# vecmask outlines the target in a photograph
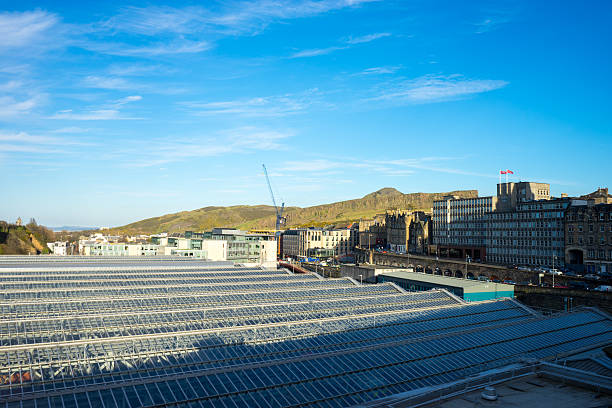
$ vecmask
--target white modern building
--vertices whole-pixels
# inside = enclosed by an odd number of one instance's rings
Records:
[[[68,242],[64,241],[58,241],[54,242],[51,242],[47,243],[48,248],[50,249],[53,255],[65,256],[68,255],[68,246],[69,248]]]

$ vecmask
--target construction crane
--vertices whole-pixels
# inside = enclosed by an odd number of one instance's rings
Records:
[[[286,219],[283,216],[284,207],[285,203],[282,203],[280,209],[277,205],[269,178],[267,170],[265,164],[262,164],[267,183],[272,200],[275,209],[276,215],[275,233],[275,237],[280,233],[281,224],[285,224]]]

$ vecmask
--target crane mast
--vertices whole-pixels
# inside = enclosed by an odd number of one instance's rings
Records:
[[[277,206],[275,197],[272,188],[267,170],[265,164],[262,164],[267,183],[272,200],[275,210],[276,214],[275,237],[280,233],[281,224],[285,224],[285,220],[283,217],[284,205],[286,204],[283,202],[280,208]]]

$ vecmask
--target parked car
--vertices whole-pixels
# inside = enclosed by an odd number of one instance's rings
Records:
[[[612,286],[606,285],[600,285],[593,289],[595,291],[608,292],[612,292]]]
[[[557,269],[551,269],[547,271],[549,274],[558,275],[562,275],[563,273]]]
[[[568,270],[564,272],[564,275],[571,277],[579,277],[582,276],[572,271]]]
[[[569,280],[568,285],[571,289],[589,290],[589,286],[586,282],[582,281],[570,281]]]
[[[592,274],[588,274],[584,276],[585,279],[590,280],[599,280],[602,278],[598,275]]]
[[[516,283],[514,281],[510,280],[504,280],[501,282],[505,284],[516,285]],[[529,282],[525,283],[523,284],[529,284]]]

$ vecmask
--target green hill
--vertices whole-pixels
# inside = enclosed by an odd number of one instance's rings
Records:
[[[46,244],[54,240],[54,233],[48,228],[36,224],[35,220],[31,220],[27,225],[20,225],[10,224],[4,221],[0,221],[0,254],[9,255],[25,255],[48,254],[50,251]]]
[[[376,214],[392,209],[412,209],[431,210],[434,200],[440,199],[443,195],[451,194],[466,198],[477,197],[477,190],[456,191],[445,193],[416,193],[404,194],[393,188],[384,188],[361,198],[304,208],[294,207],[286,207],[287,226],[320,226],[333,224],[338,225],[346,224],[364,218],[371,218]],[[197,210],[180,212],[147,219],[132,223],[124,226],[111,229],[111,233],[140,234],[147,234],[163,232],[182,232],[186,230],[200,231],[209,230],[215,227],[231,227],[245,229],[273,229],[275,224],[275,209],[271,206],[259,205],[254,206],[206,207]]]

